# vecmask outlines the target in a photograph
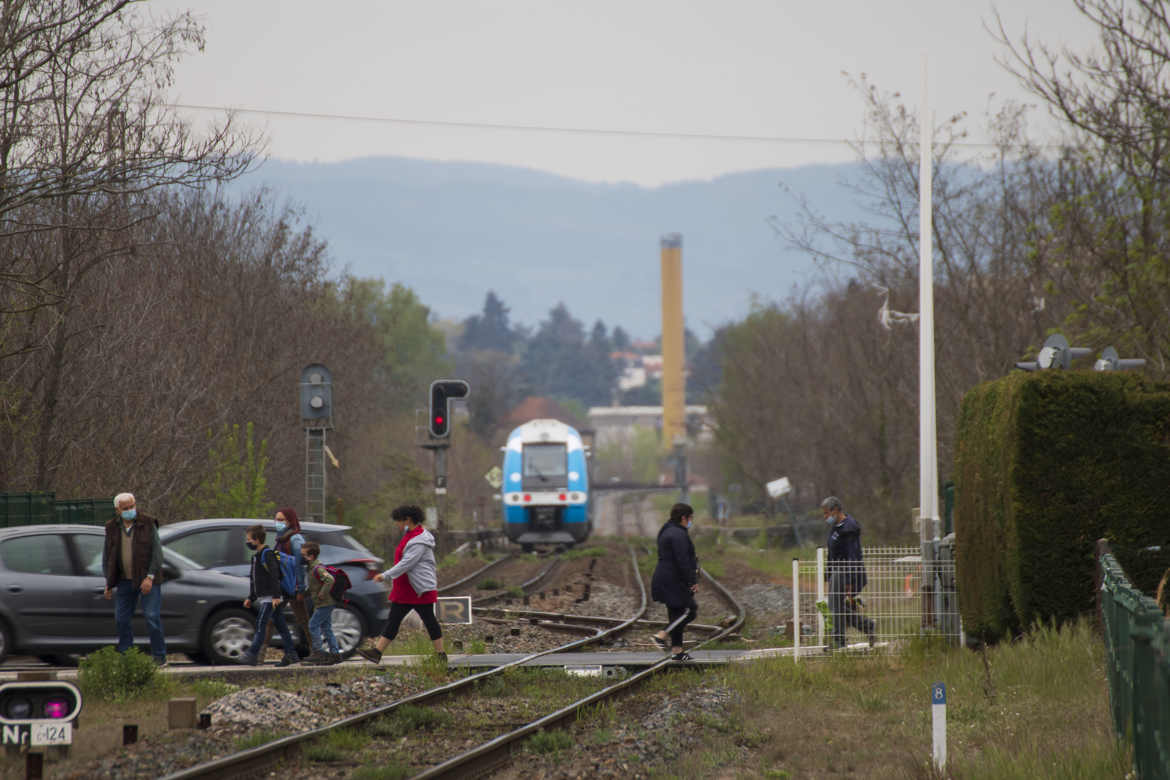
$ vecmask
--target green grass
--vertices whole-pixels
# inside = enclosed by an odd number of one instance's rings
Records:
[[[1125,778],[1130,771],[1129,751],[1114,738],[1109,714],[1102,641],[1087,620],[1064,628],[1036,627],[1024,640],[988,649],[989,676],[980,653],[951,647],[929,637],[909,644],[902,653],[859,658],[838,656],[817,660],[766,659],[706,673],[706,680],[737,692],[724,724],[704,722],[703,742],[694,752],[694,758],[668,767],[665,776],[702,779],[717,771],[729,776],[829,776],[938,778],[931,766],[931,718],[929,694],[932,683],[942,680],[948,687],[948,778]],[[649,685],[678,696],[698,681],[697,671],[681,670]]]
[[[376,720],[367,727],[367,734],[381,738],[400,738],[419,729],[433,730],[443,728],[450,724],[452,717],[449,713],[427,707],[409,704],[405,704],[396,708],[389,714]]]
[[[305,755],[308,760],[316,762],[331,762],[343,760],[360,751],[370,742],[370,735],[363,730],[355,729],[341,729],[330,731],[305,749]]]
[[[218,680],[205,678],[198,678],[187,683],[187,688],[199,698],[213,700],[220,698],[233,692],[239,690],[239,686]]]
[[[553,730],[549,731],[540,731],[530,736],[526,742],[526,749],[533,753],[545,754],[559,752],[571,748],[574,744],[572,735],[562,730]]]
[[[264,745],[277,740],[287,735],[290,732],[280,731],[271,731],[262,729],[253,732],[246,736],[242,736],[235,741],[235,750],[239,752]]]

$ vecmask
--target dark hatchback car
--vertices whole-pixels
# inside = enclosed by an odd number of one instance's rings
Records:
[[[104,599],[105,582],[101,567],[105,530],[95,526],[49,524],[0,529],[0,662],[13,653],[37,655],[55,661],[117,643],[113,600]],[[251,642],[256,616],[242,608],[241,600],[247,596],[247,583],[218,572],[208,571],[174,551],[164,549],[162,616],[168,652],[182,652],[201,662],[234,663]],[[144,619],[139,611],[132,620],[136,644],[147,647],[149,642]]]
[[[333,629],[343,656],[351,655],[364,637],[380,631],[389,613],[386,589],[372,577],[382,571],[383,560],[371,552],[349,534],[349,526],[307,522],[300,526],[304,537],[321,545],[320,561],[343,568],[352,582],[343,603],[334,610],[332,618]],[[268,532],[267,543],[271,546],[276,535],[274,520],[221,518],[183,521],[162,526],[159,533],[165,548],[175,551],[209,569],[245,578],[249,576],[252,552],[244,545],[245,530],[255,524],[263,525]],[[290,611],[288,615],[290,628],[297,632]]]

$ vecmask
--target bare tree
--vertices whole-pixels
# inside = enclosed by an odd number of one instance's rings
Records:
[[[1050,218],[1034,239],[1048,261],[1045,267],[1054,288],[1080,304],[1065,325],[1085,341],[1114,344],[1149,361],[1150,368],[1163,377],[1170,371],[1170,272],[1167,261],[1170,251],[1165,226],[1170,218],[1170,49],[1170,17],[1162,0],[1073,0],[1077,9],[1099,32],[1100,48],[1084,53],[1056,49],[1024,35],[1015,43],[997,14],[993,31],[1004,47],[1003,64],[1042,101],[1068,132],[1067,147],[1060,160],[1060,176],[1053,189],[1054,208]]]
[[[76,326],[77,295],[90,272],[136,251],[130,228],[155,216],[148,193],[154,189],[178,186],[196,187],[233,177],[248,169],[256,149],[256,139],[234,132],[229,122],[198,138],[162,104],[158,92],[169,84],[176,59],[189,48],[202,45],[202,29],[186,14],[156,23],[130,13],[128,7],[71,0],[7,6],[6,29],[20,29],[16,48],[2,52],[13,87],[0,93],[0,177],[0,235],[31,238],[11,246],[5,261],[3,308],[27,318],[21,337],[0,345],[0,357],[42,352],[36,361],[22,363],[21,369],[40,372],[9,410],[9,419],[35,427],[35,485],[50,486],[59,464],[57,421],[63,381],[78,343],[94,337],[93,331]],[[54,17],[71,23],[47,24],[44,20]]]

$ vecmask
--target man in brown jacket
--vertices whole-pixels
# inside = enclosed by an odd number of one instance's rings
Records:
[[[115,516],[105,525],[105,543],[103,551],[103,570],[106,579],[105,598],[115,597],[115,619],[118,636],[117,650],[124,653],[133,647],[132,615],[140,603],[147,625],[152,657],[159,666],[166,666],[166,647],[161,615],[162,548],[156,519],[137,512],[135,497],[129,493],[120,493],[114,498]]]

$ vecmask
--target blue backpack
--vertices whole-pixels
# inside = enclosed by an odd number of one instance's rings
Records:
[[[296,591],[296,583],[295,556],[288,554],[283,554],[279,551],[272,548],[268,548],[276,557],[280,571],[280,587],[285,597],[289,597],[294,595]]]

